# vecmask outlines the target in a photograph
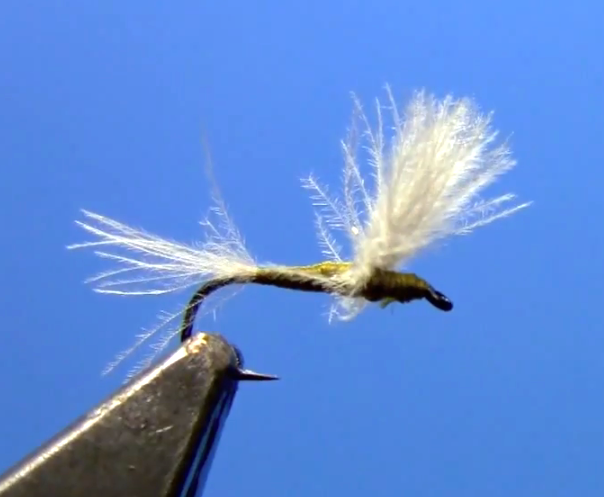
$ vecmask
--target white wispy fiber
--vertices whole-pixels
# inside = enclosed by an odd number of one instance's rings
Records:
[[[215,195],[216,205],[207,219],[201,222],[204,228],[205,240],[194,247],[160,237],[92,212],[83,210],[84,220],[75,223],[95,238],[91,241],[69,245],[68,249],[93,248],[96,255],[115,263],[115,267],[89,278],[86,282],[93,284],[96,292],[123,296],[142,295],[161,295],[200,285],[210,279],[255,274],[257,264],[247,250],[241,235],[230,218],[219,195]],[[152,352],[127,376],[132,376],[148,365],[178,332],[184,308],[174,313],[163,313],[158,324],[138,335],[134,345],[116,356],[115,360],[108,365],[105,372],[113,369],[140,346],[162,330],[164,336],[151,345]],[[208,314],[213,308],[204,307],[204,313]]]
[[[254,274],[257,266],[245,247],[239,234],[232,225],[228,225],[229,230],[225,232],[219,230],[208,220],[200,223],[207,228],[207,240],[197,246],[190,246],[156,236],[95,213],[83,210],[86,221],[76,221],[77,225],[98,238],[93,241],[69,245],[68,249],[85,248],[103,248],[94,252],[97,256],[117,262],[117,267],[89,278],[86,282],[96,284],[94,290],[100,293],[122,295],[156,295],[174,292],[203,282],[209,279]],[[131,254],[139,255],[134,258]]]
[[[516,164],[506,143],[497,143],[498,132],[491,127],[492,114],[482,114],[471,99],[447,97],[441,100],[424,92],[415,93],[404,113],[400,114],[389,88],[387,88],[387,107],[376,102],[376,124],[373,128],[356,98],[353,122],[348,139],[342,143],[344,155],[343,190],[339,197],[334,196],[312,176],[303,181],[303,186],[311,190],[316,212],[317,236],[325,256],[338,263],[344,259],[336,233],[344,231],[351,251],[352,267],[343,277],[355,288],[361,288],[376,268],[395,271],[428,246],[449,236],[464,234],[527,207],[531,202],[514,203],[514,194],[507,194],[485,199],[479,196],[483,190]],[[344,319],[353,318],[366,302],[359,298],[337,297],[331,314]],[[362,173],[361,155],[365,155],[371,173],[369,186]],[[383,109],[390,113],[390,127],[385,126]],[[361,135],[356,131],[359,123],[362,127]]]

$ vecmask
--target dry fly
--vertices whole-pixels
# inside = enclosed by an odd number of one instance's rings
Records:
[[[177,332],[183,341],[191,335],[196,314],[205,298],[220,288],[234,284],[253,283],[291,289],[332,294],[335,299],[330,311],[330,318],[349,320],[356,316],[368,302],[391,303],[425,299],[438,309],[449,311],[454,305],[445,295],[416,274],[399,272],[400,268],[427,247],[452,235],[461,235],[526,207],[531,203],[514,203],[514,195],[508,194],[486,199],[478,196],[484,189],[516,164],[506,143],[497,143],[498,132],[491,127],[492,114],[482,114],[472,99],[437,98],[424,92],[416,92],[404,111],[400,113],[388,87],[387,104],[376,101],[376,125],[371,125],[358,100],[354,98],[353,124],[342,144],[344,160],[342,193],[335,197],[312,176],[303,180],[303,186],[312,192],[318,240],[326,260],[315,265],[291,266],[257,263],[246,248],[240,233],[228,215],[223,200],[215,189],[213,211],[220,221],[203,221],[205,239],[195,247],[168,240],[88,211],[83,211],[85,219],[76,223],[95,237],[93,241],[72,245],[68,248],[94,248],[97,255],[115,262],[117,266],[90,279],[98,292],[122,295],[158,295],[199,286],[184,311],[168,316],[160,326],[141,335],[135,345],[118,356],[109,370],[162,327],[184,313],[182,324],[165,335],[145,364],[152,360]],[[344,256],[342,245],[348,246],[349,257]],[[388,111],[389,123],[385,123],[384,110]]]

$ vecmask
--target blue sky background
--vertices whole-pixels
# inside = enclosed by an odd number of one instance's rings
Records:
[[[351,90],[368,105],[388,82],[401,102],[416,88],[475,97],[483,108],[496,110],[495,124],[510,140],[520,165],[491,189],[493,194],[512,191],[536,203],[528,210],[425,254],[411,266],[454,299],[455,312],[442,314],[425,303],[370,310],[351,323],[328,325],[324,315],[329,298],[250,286],[226,305],[215,322],[207,316],[197,328],[221,332],[243,349],[250,367],[282,376],[279,384],[243,385],[225,430],[206,495],[309,496],[601,496],[604,491],[604,463],[603,196],[604,64],[602,56],[604,4],[597,2],[401,2],[396,0],[283,2],[274,0],[202,2],[6,0],[0,4],[0,216],[3,236],[0,251],[2,337],[0,344],[0,472],[119,387],[129,366],[101,379],[100,370],[163,310],[173,310],[190,296],[122,298],[94,294],[82,280],[107,266],[87,251],[69,252],[63,247],[87,238],[73,223],[83,207],[185,242],[202,236],[198,223],[210,205],[203,165],[202,132],[207,135],[223,195],[252,252],[261,260],[298,264],[320,259],[313,232],[311,204],[297,180],[312,171],[337,186],[342,162],[339,145],[352,111]]]

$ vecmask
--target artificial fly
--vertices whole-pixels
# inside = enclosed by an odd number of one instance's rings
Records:
[[[381,106],[377,101],[377,125],[373,129],[355,98],[355,118],[347,140],[343,142],[344,161],[342,198],[333,197],[312,175],[302,185],[313,192],[318,240],[327,261],[307,266],[284,266],[256,263],[245,247],[242,237],[227,213],[224,203],[215,189],[214,196],[219,223],[204,221],[206,239],[198,246],[190,246],[167,240],[84,210],[87,221],[76,221],[82,228],[96,236],[97,240],[73,245],[68,248],[105,247],[125,250],[129,254],[96,250],[97,255],[117,262],[119,267],[96,276],[87,281],[97,283],[96,292],[123,295],[156,295],[199,286],[186,308],[180,329],[169,333],[150,361],[178,331],[184,341],[192,334],[194,320],[204,299],[219,289],[232,284],[253,283],[303,291],[327,293],[337,297],[329,316],[348,320],[357,315],[368,302],[380,302],[383,307],[393,302],[403,303],[423,298],[442,311],[450,311],[454,305],[447,297],[415,274],[397,272],[398,268],[427,247],[449,236],[464,234],[528,206],[530,202],[503,207],[515,197],[509,194],[486,200],[479,199],[479,193],[516,164],[506,144],[495,145],[497,132],[491,128],[491,115],[482,115],[470,99],[436,98],[419,91],[414,95],[404,114],[400,115],[388,88],[392,136],[387,141]],[[374,183],[370,191],[361,172],[359,144],[364,144]],[[339,230],[348,240],[352,256],[344,257],[336,236]],[[157,328],[142,336],[134,347],[119,356],[114,366],[155,332]],[[360,135],[357,130],[358,122],[364,128]]]
[[[302,266],[268,267],[259,267],[253,272],[225,278],[215,278],[201,285],[187,305],[180,334],[183,342],[192,335],[195,317],[204,299],[217,290],[229,285],[251,283],[301,291],[335,294],[349,299],[360,299],[371,302],[382,302],[382,308],[393,302],[405,303],[418,299],[424,298],[437,308],[444,311],[450,311],[453,307],[452,302],[443,294],[435,289],[426,281],[412,273],[404,273],[376,268],[369,279],[360,288],[347,278],[353,263],[339,262],[323,262],[314,265]]]

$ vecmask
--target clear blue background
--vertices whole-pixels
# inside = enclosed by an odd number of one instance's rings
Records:
[[[243,385],[225,431],[207,490],[207,495],[302,496],[600,496],[604,494],[604,333],[602,328],[604,111],[603,6],[602,2],[461,2],[223,0],[216,2],[6,0],[0,4],[0,210],[1,221],[0,472],[120,386],[128,367],[101,379],[103,366],[162,310],[175,310],[190,294],[159,298],[120,298],[94,294],[82,280],[106,266],[89,252],[68,252],[64,246],[87,238],[72,222],[83,207],[185,242],[200,238],[199,221],[210,204],[203,166],[202,133],[210,143],[218,182],[251,251],[261,260],[307,264],[320,259],[313,232],[311,205],[297,180],[312,171],[337,186],[342,162],[339,147],[351,114],[350,90],[369,105],[388,82],[401,102],[416,88],[475,97],[483,108],[496,110],[496,125],[510,140],[520,165],[490,190],[493,194],[513,191],[536,203],[528,210],[425,254],[412,265],[456,302],[454,313],[439,313],[425,303],[370,310],[351,323],[329,326],[325,319],[328,297],[251,287],[230,301],[215,321],[207,316],[197,327],[221,332],[243,348],[249,367],[281,375],[279,384]]]

